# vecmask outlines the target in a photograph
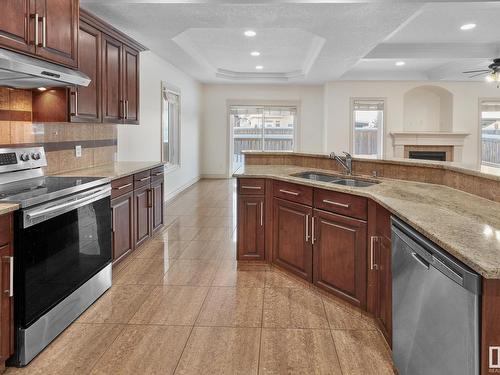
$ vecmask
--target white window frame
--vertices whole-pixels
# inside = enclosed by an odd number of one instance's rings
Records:
[[[163,117],[164,109],[166,102],[163,96],[164,92],[166,91],[173,94],[178,96],[178,119],[177,128],[172,132],[169,128],[169,134],[176,134],[176,140],[172,143],[177,143],[177,149],[176,162],[166,162],[165,170],[166,174],[181,167],[181,136],[182,130],[181,112],[182,101],[181,90],[175,86],[169,84],[162,80],[161,85],[161,122],[160,120],[161,126],[161,158],[162,162],[166,161],[163,148],[164,134],[165,119]]]
[[[479,97],[478,100],[478,112],[477,116],[478,120],[478,139],[477,144],[478,148],[477,157],[477,167],[481,168],[485,168],[487,169],[492,168],[496,169],[499,168],[495,166],[491,166],[487,164],[483,164],[482,155],[482,129],[481,125],[482,117],[482,102],[495,101],[500,103],[500,97]]]
[[[350,97],[350,113],[349,117],[350,119],[349,145],[349,152],[354,156],[360,158],[373,159],[372,157],[365,155],[358,155],[354,154],[354,133],[355,129],[354,124],[354,101],[379,101],[383,102],[383,115],[382,128],[379,132],[379,137],[378,141],[379,149],[377,150],[377,154],[376,159],[381,159],[385,158],[386,152],[386,141],[387,101],[387,97]]]
[[[226,156],[226,175],[219,176],[228,178],[232,177],[234,144],[233,135],[233,129],[231,125],[231,115],[230,110],[232,106],[264,106],[262,107],[271,106],[281,106],[296,107],[296,121],[294,131],[294,144],[292,153],[300,149],[299,145],[301,140],[300,138],[301,114],[301,101],[287,100],[235,100],[231,99],[226,101],[227,136],[228,147],[227,148],[228,152]]]

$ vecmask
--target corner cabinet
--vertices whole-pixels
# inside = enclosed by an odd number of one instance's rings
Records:
[[[78,36],[79,0],[3,0],[2,5],[2,11],[0,15],[0,46],[59,64],[76,68],[78,60]]]
[[[0,259],[1,263],[0,270],[0,288],[1,292],[0,297],[0,367],[4,368],[6,360],[14,353],[14,335],[13,310],[14,306],[13,299],[13,287],[12,283],[13,277],[13,264],[14,260],[13,255],[13,223],[12,214],[0,215]]]

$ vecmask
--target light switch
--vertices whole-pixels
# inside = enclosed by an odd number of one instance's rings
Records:
[[[75,148],[75,153],[77,158],[81,157],[82,155],[82,149],[81,145],[76,145]]]

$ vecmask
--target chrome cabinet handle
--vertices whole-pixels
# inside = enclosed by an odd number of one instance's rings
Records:
[[[150,176],[149,176],[139,179],[140,182],[145,181],[150,179]]]
[[[70,95],[74,96],[74,110],[71,114],[71,115],[76,116],[78,116],[78,91],[70,91]]]
[[[129,115],[129,103],[128,99],[125,101],[126,105],[126,119],[128,119]]]
[[[305,240],[306,244],[308,242],[310,237],[309,234],[309,216],[310,215],[306,214],[305,219]]]
[[[122,185],[118,187],[117,187],[113,189],[120,190],[121,190],[128,187],[132,186],[132,183],[127,183],[129,184]]]
[[[112,231],[114,234],[115,230],[115,207],[112,207]]]
[[[260,190],[263,189],[259,186],[254,186],[242,185],[241,188],[243,189],[256,190]]]
[[[148,189],[148,206],[149,208],[153,207],[153,198],[152,189]]]
[[[4,290],[4,293],[8,294],[9,297],[13,297],[14,293],[13,292],[13,282],[14,264],[14,260],[13,256],[4,256],[3,258],[7,260],[9,260],[9,289]]]
[[[323,203],[325,203],[341,207],[345,208],[349,208],[350,206],[350,204],[345,204],[333,201],[327,199],[323,199]]]
[[[377,237],[375,236],[371,236],[370,239],[370,270],[378,270],[378,263],[377,265],[374,261],[374,243],[377,239]]]
[[[155,172],[153,176],[159,176],[164,174],[164,172],[156,172],[156,174]]]
[[[297,192],[291,191],[282,189],[278,190],[282,193],[288,194],[290,195],[297,196],[300,194]]]
[[[263,203],[261,200],[260,205],[260,225],[263,226]]]
[[[312,243],[313,245],[316,241],[315,234],[315,218],[313,215],[311,219],[312,223]]]
[[[42,47],[45,48],[46,48],[46,43],[47,31],[46,16],[43,16],[42,19]]]
[[[34,42],[35,46],[39,46],[39,32],[38,28],[39,24],[39,15],[40,14],[36,13],[30,17],[34,18],[35,37],[35,41]]]

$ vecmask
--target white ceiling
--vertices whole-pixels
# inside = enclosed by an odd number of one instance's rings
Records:
[[[500,57],[500,35],[499,31],[500,2],[454,2],[432,3],[383,0],[339,0],[332,2],[324,0],[315,3],[298,0],[279,1],[211,0],[106,0],[81,0],[82,6],[130,35],[179,68],[203,82],[318,83],[336,79],[407,80],[469,80],[461,71],[486,67],[493,58]],[[469,31],[460,31],[460,25],[474,22],[478,27]],[[243,32],[250,28],[258,33],[254,38],[244,37]],[[262,53],[257,58],[249,55],[254,49]],[[395,61],[405,61],[405,66],[395,66]],[[256,70],[255,65],[262,65],[264,69]]]

